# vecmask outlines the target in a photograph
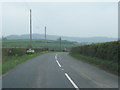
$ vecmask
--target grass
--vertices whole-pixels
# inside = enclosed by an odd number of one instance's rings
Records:
[[[2,73],[2,62],[0,60],[0,76]]]
[[[58,40],[46,40],[48,41],[37,39],[33,39],[32,42],[33,42],[32,45],[34,47],[47,47],[51,49],[56,49],[60,48],[60,44]],[[27,47],[29,43],[29,40],[25,39],[26,40],[3,40],[2,43],[3,47]],[[63,40],[62,41],[62,46],[61,44],[62,48],[72,48],[70,47],[81,45],[81,43],[74,42]]]
[[[118,63],[116,63],[112,61],[104,60],[97,58],[86,56],[78,54],[72,53],[70,52],[69,54],[73,57],[79,60],[81,60],[94,65],[108,72],[118,75]]]
[[[41,55],[46,53],[48,52],[40,52],[42,53],[37,53],[29,55],[21,56],[10,56],[2,58],[4,59],[2,63],[2,72],[0,72],[0,75],[6,73],[7,72],[19,64],[20,64],[35,57],[39,55]]]

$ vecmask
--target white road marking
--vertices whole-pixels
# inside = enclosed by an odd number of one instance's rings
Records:
[[[57,55],[56,53],[55,58],[57,61]]]
[[[57,59],[56,61],[59,67],[61,67],[60,63],[59,63]]]
[[[66,72],[65,75],[71,83],[76,89],[76,90],[80,90],[77,86],[69,76]]]
[[[62,70],[64,70],[63,68]]]
[[[56,55],[57,57],[57,54]]]
[[[55,56],[56,61],[57,60],[57,56]]]

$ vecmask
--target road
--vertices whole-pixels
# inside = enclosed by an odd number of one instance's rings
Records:
[[[106,72],[96,67],[86,63],[79,60],[77,60],[70,56],[69,55],[68,53],[49,53],[42,55],[35,58],[27,61],[19,65],[15,68],[8,72],[7,74],[3,75],[3,88],[74,88],[78,90],[81,90],[77,88],[118,88],[118,77],[112,74]]]

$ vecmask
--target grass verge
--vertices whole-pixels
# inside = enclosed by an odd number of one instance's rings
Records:
[[[81,60],[94,65],[108,72],[118,75],[118,63],[116,63],[112,61],[103,60],[98,58],[91,57],[78,54],[72,53],[70,52],[69,54],[73,57],[79,60]]]
[[[5,57],[5,60],[3,60],[2,65],[2,73],[0,73],[0,75],[3,74],[4,74],[19,64],[20,64],[35,57],[39,55],[41,55],[49,52],[46,52],[48,51],[45,52],[37,53],[29,55],[19,56],[13,56]],[[0,70],[0,72],[1,72],[1,71]]]

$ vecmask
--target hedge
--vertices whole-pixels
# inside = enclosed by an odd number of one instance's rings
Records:
[[[84,55],[92,57],[96,57],[101,59],[106,60],[117,62],[118,62],[118,58],[120,57],[120,52],[119,54],[120,50],[120,41],[115,41],[111,42],[99,43],[96,44],[84,45],[83,46],[73,47],[71,50],[72,53],[75,53]]]
[[[2,54],[3,58],[5,56],[21,56],[25,55],[27,50],[29,49],[27,48],[18,47],[14,47],[12,48],[2,48]],[[49,50],[47,49],[49,48],[40,47],[38,48],[31,48],[35,50],[35,52],[40,52]]]

